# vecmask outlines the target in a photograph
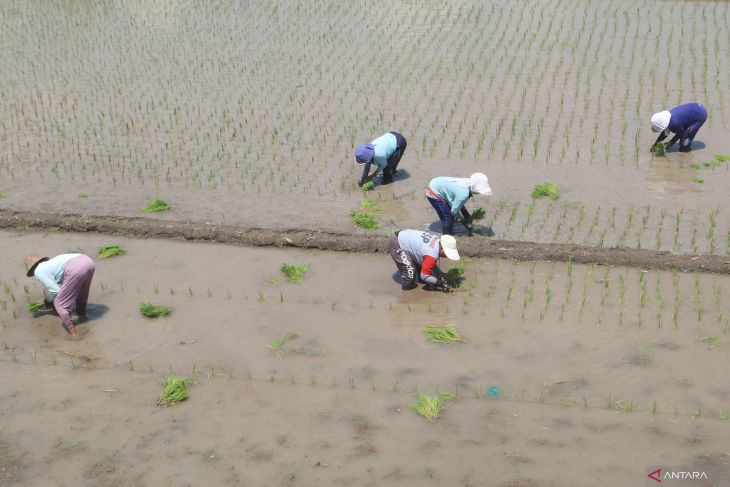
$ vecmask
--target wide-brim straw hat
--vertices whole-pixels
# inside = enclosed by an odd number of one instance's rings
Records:
[[[33,277],[37,265],[41,263],[49,260],[49,257],[43,257],[38,254],[31,254],[26,257],[25,262],[25,267],[27,271],[27,277]]]

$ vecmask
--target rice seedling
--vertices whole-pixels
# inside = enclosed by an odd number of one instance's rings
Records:
[[[486,212],[484,208],[480,207],[479,207],[472,212],[471,216],[472,220],[477,221],[484,219],[486,215]]]
[[[544,182],[539,184],[534,187],[532,193],[532,197],[535,198],[548,197],[552,199],[556,199],[559,198],[559,193],[560,189],[558,185],[553,183],[548,182]]]
[[[725,162],[730,161],[730,155],[726,154],[718,154],[714,156],[714,160],[718,162]]]
[[[304,279],[306,275],[309,271],[309,264],[291,264],[283,263],[280,268],[281,272],[286,276],[289,282],[297,284],[301,283]]]
[[[289,341],[298,338],[298,334],[291,332],[289,332],[284,335],[274,340],[267,344],[267,348],[269,348],[276,356],[280,360],[282,359],[286,352],[284,349],[285,344]]]
[[[102,247],[98,250],[98,255],[101,259],[105,259],[114,256],[125,255],[127,250],[120,246],[116,245],[110,245]]]
[[[655,144],[654,149],[654,155],[657,157],[666,157],[667,155],[667,151],[666,144],[663,142],[659,142]]]
[[[169,316],[172,312],[172,308],[168,307],[155,305],[151,303],[147,302],[141,302],[139,308],[139,310],[142,315],[148,318],[156,318]]]
[[[360,202],[360,208],[350,212],[351,220],[359,227],[367,229],[375,229],[380,226],[376,220],[379,215],[379,209],[376,203],[369,199],[365,199]]]
[[[437,392],[433,395],[429,395],[421,393],[417,394],[418,404],[410,408],[417,413],[432,422],[433,422],[439,418],[446,402],[455,399],[455,396],[448,393],[441,393]]]
[[[714,336],[704,336],[702,337],[698,337],[697,340],[708,343],[710,346],[710,351],[720,347],[725,343],[720,337]]]
[[[375,185],[372,181],[367,181],[362,187],[363,191],[370,191],[374,189]]]
[[[447,327],[426,326],[423,331],[428,341],[436,343],[450,343],[463,341],[462,336],[456,331],[454,327],[446,326]]]
[[[692,182],[700,184],[704,183],[704,179],[702,178],[696,177],[692,179]]]
[[[27,304],[28,311],[32,313],[35,313],[44,307],[44,302],[42,301],[37,301],[33,300],[34,301],[28,301]]]
[[[168,407],[178,403],[188,398],[188,388],[191,384],[191,380],[187,378],[172,376],[170,376],[165,379],[163,390],[158,399],[157,405],[163,407]]]
[[[171,209],[171,207],[168,203],[163,200],[158,198],[150,201],[148,205],[141,210],[147,212],[160,212],[167,211]]]

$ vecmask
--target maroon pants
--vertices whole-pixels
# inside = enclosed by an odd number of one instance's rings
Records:
[[[76,311],[79,316],[85,316],[88,297],[93,276],[95,269],[95,265],[92,259],[85,255],[80,255],[68,261],[64,266],[64,275],[60,290],[53,302],[56,310],[62,320],[64,328],[68,331],[75,325],[70,318],[75,304]]]

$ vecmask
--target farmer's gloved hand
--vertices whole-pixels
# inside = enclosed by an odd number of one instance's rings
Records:
[[[438,281],[436,285],[437,289],[441,290],[445,292],[451,292],[453,289],[447,278],[445,274],[441,274],[438,278]]]
[[[365,181],[361,180],[359,181],[357,182],[359,183],[357,183],[359,187],[362,187],[364,185]]]
[[[50,310],[54,309],[54,306],[52,301],[47,301],[49,300],[44,299],[42,308],[40,309],[45,310]]]
[[[467,236],[473,236],[473,224],[470,219],[468,222],[464,222],[464,227],[465,227],[467,232]]]

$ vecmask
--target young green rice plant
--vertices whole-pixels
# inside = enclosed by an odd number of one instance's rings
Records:
[[[309,264],[289,264],[285,263],[281,265],[280,269],[283,274],[285,274],[289,282],[297,284],[301,283],[304,279],[309,271]]]
[[[730,161],[730,155],[726,154],[718,154],[714,156],[714,160],[718,162],[725,162]]]
[[[158,399],[157,405],[163,407],[168,407],[187,399],[188,395],[188,387],[191,383],[191,380],[187,378],[172,376],[170,376],[165,379],[163,390]]]
[[[704,179],[702,178],[696,177],[692,179],[692,182],[700,184],[704,183]]]
[[[556,199],[559,198],[559,193],[560,189],[558,185],[553,183],[548,182],[544,182],[537,185],[533,188],[532,195],[533,198],[537,198],[548,197],[552,199]]]
[[[101,259],[105,259],[114,256],[125,255],[127,250],[120,246],[116,245],[110,245],[102,247],[98,250],[98,255]]]
[[[720,347],[724,345],[724,341],[719,337],[715,336],[704,336],[702,337],[698,337],[697,340],[700,341],[708,343],[710,346],[710,350],[712,350]]]
[[[654,149],[654,155],[657,157],[666,157],[667,155],[667,151],[666,144],[663,142],[659,142],[655,144]]]
[[[167,211],[171,209],[171,207],[168,203],[163,200],[158,198],[150,201],[148,205],[141,210],[147,212],[160,212]]]
[[[374,182],[370,181],[367,181],[362,187],[363,191],[369,191],[373,190],[375,186]]]
[[[139,307],[140,313],[144,316],[150,318],[156,318],[169,316],[172,312],[172,308],[161,306],[155,305],[151,303],[147,302],[142,302]]]
[[[450,343],[463,341],[462,336],[456,331],[454,327],[446,326],[447,327],[426,326],[424,329],[424,333],[428,341],[436,343]]]
[[[44,302],[42,301],[37,301],[33,300],[27,302],[27,306],[30,313],[35,313],[44,307]]]
[[[484,219],[486,215],[486,212],[484,208],[481,207],[474,210],[471,215],[472,220],[477,221]]]
[[[421,393],[417,394],[418,404],[411,407],[416,413],[433,422],[439,418],[446,402],[456,398],[452,394],[436,392],[434,395],[429,395]]]
[[[270,342],[267,346],[276,356],[280,360],[282,359],[286,352],[284,349],[285,344],[289,341],[298,338],[297,333],[289,332],[284,335]]]

